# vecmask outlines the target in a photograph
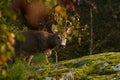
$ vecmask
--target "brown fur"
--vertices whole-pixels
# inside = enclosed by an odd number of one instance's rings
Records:
[[[15,42],[15,46],[14,44],[16,55],[20,55],[22,52],[22,56],[23,55],[27,56],[34,55],[39,52],[45,52],[46,56],[46,58],[52,53],[52,49],[55,47],[60,45],[61,41],[61,40],[57,34],[49,33],[45,31],[35,31],[29,30],[31,31],[25,31],[20,33],[23,34],[23,35],[25,39],[25,41],[20,41],[16,39]],[[47,62],[49,61],[47,60],[46,60]]]

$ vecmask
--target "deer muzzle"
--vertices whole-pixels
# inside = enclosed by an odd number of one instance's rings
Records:
[[[60,45],[61,48],[65,48],[66,44],[66,39],[62,40],[62,41]]]
[[[65,45],[60,45],[60,48],[65,48]]]

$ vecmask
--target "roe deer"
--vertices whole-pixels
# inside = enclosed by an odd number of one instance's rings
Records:
[[[51,33],[44,31],[32,31],[34,30],[24,31],[20,33],[24,36],[25,40],[26,41],[20,42],[20,41],[16,39],[15,42],[15,46],[14,44],[16,54],[20,54],[21,53],[23,54],[22,52],[26,52],[26,54],[24,54],[25,56],[35,55],[35,53],[40,52],[44,52],[46,57],[46,62],[49,63],[48,58],[49,54],[50,56],[52,52],[52,49],[56,47],[57,46],[65,47],[66,43],[66,38],[69,33],[70,35],[70,30],[69,28],[64,32],[61,34],[57,33],[57,29],[56,31],[54,28],[52,29],[53,33]],[[32,56],[29,58],[29,63],[27,64],[30,64],[32,57]]]

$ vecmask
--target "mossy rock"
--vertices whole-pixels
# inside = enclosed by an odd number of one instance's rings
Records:
[[[61,80],[59,79],[65,80],[65,78],[72,77],[68,80],[113,80],[111,79],[119,80],[120,76],[120,72],[118,71],[114,71],[112,67],[115,66],[120,63],[120,53],[118,52],[109,52],[107,53],[103,53],[87,56],[86,56],[79,58],[70,60],[62,61],[58,62],[60,63],[55,64],[51,64],[47,65],[47,64],[34,65],[35,64],[34,62],[31,66],[25,65],[27,64],[23,62],[19,62],[13,65],[14,66],[10,68],[9,67],[7,76],[8,75],[5,79],[8,78],[8,80],[12,79],[17,77],[17,78],[26,80],[30,79],[37,80],[46,80],[48,78],[52,80],[52,79]],[[14,71],[19,70],[17,73]],[[34,69],[37,67],[38,67],[38,69]],[[19,73],[21,74],[16,74]],[[21,66],[18,66],[19,65]],[[12,74],[14,75],[11,75]],[[67,76],[69,77],[66,77]]]

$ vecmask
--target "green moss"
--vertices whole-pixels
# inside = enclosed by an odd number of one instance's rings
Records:
[[[85,56],[80,58],[70,60],[62,61],[57,64],[44,64],[44,61],[39,63],[39,60],[36,60],[36,62],[33,61],[33,64],[31,66],[25,65],[27,64],[22,61],[18,61],[8,70],[8,74],[7,78],[10,80],[27,80],[28,78],[31,79],[38,80],[36,79],[40,80],[44,80],[47,77],[53,77],[57,79],[58,80],[63,76],[63,72],[64,73],[71,71],[75,73],[74,76],[75,76],[75,80],[87,79],[90,80],[110,80],[114,78],[116,78],[118,79],[120,75],[120,72],[115,72],[112,68],[112,66],[114,66],[120,63],[119,60],[120,62],[120,54],[118,53],[103,53],[101,54],[97,54],[89,56]],[[39,64],[41,70],[37,70],[37,71],[34,70],[38,65],[35,64]],[[106,63],[108,63],[108,65],[101,69],[101,67]],[[36,59],[38,59],[41,57],[37,56]],[[41,60],[43,58],[42,56]]]
[[[75,69],[74,72],[75,70],[75,74],[76,80],[79,80],[83,77],[87,76],[87,75],[84,71],[83,69]]]
[[[114,74],[117,74],[115,73],[117,72],[113,71],[112,66],[119,63],[120,59],[120,54],[118,53],[102,53],[104,54],[99,54],[88,56],[83,57],[81,58],[70,60],[71,61],[62,62],[63,64],[67,64],[67,66],[65,67],[69,66],[68,64],[70,64],[70,66],[73,65],[74,62],[76,62],[74,61],[79,62],[83,60],[88,60],[87,64],[84,64],[87,66],[83,66],[79,68],[75,68],[74,71],[75,71],[75,75],[78,80],[84,77],[89,76],[88,78],[91,80],[108,80],[112,78]],[[104,69],[100,71],[100,68],[106,61],[109,65],[104,68]],[[110,75],[109,77],[105,77],[109,75]],[[97,75],[96,76],[96,77],[93,76]],[[88,75],[93,75],[91,76]],[[91,77],[92,79],[89,78]]]
[[[93,76],[88,76],[87,79],[90,80],[109,80],[113,77],[112,76],[108,75],[101,75],[103,76],[95,75],[91,75]],[[109,76],[109,77],[108,78],[108,76]]]

